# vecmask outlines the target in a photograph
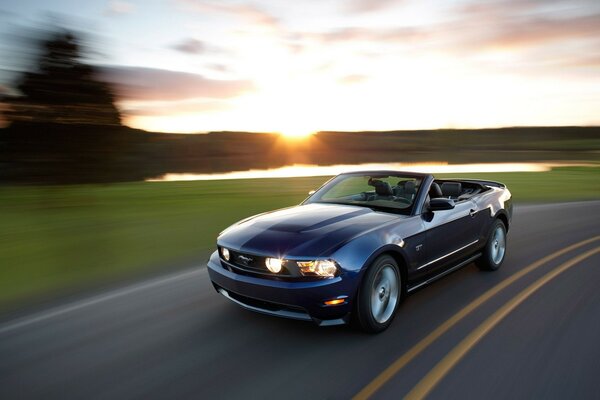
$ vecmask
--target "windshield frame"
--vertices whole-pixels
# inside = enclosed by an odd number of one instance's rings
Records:
[[[415,210],[419,210],[422,208],[418,205],[422,202],[422,194],[432,177],[428,174],[410,172],[382,170],[383,171],[359,171],[339,174],[328,181],[300,204],[333,204],[369,208],[376,211],[405,215],[415,215]],[[354,203],[339,201],[340,202],[333,201],[321,200],[322,196],[339,183],[350,176],[362,176],[367,177],[388,176],[395,176],[402,178],[416,179],[420,180],[420,184],[413,201],[409,207],[403,208],[387,207],[375,204],[370,205],[366,202],[362,203]]]

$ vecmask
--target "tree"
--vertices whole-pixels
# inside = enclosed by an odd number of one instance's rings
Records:
[[[80,46],[73,33],[56,33],[48,40],[41,44],[42,54],[38,62],[38,70],[25,73],[17,87],[21,95],[8,101],[11,108],[7,116],[10,122],[22,122],[101,125],[116,126],[120,125],[120,115],[114,104],[114,96],[108,85],[97,78],[93,67],[81,62]]]
[[[8,129],[0,130],[0,181],[19,183],[85,183],[136,180],[141,178],[135,172],[130,151],[140,138],[131,136],[126,128],[121,126],[120,114],[114,103],[114,95],[108,84],[98,79],[96,69],[82,61],[81,46],[75,35],[68,32],[54,32],[49,39],[40,42],[40,56],[34,69],[23,74],[16,87],[20,95],[4,100],[10,110],[4,114],[11,125]]]

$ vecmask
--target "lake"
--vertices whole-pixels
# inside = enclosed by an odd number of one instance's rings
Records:
[[[429,163],[375,163],[330,165],[324,166],[305,164],[298,164],[270,169],[256,169],[208,174],[180,173],[169,173],[156,178],[148,179],[146,181],[178,181],[211,180],[242,179],[298,177],[315,176],[331,176],[346,172],[362,170],[396,170],[437,174],[442,173],[478,173],[501,172],[540,172],[547,171],[556,166],[565,166],[565,164],[547,163],[487,163],[465,164],[451,164],[444,162],[431,162]]]

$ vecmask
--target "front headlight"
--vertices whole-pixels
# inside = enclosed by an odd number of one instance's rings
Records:
[[[230,259],[230,253],[228,249],[226,248],[221,248],[221,254],[224,260],[229,261]]]
[[[278,273],[281,271],[282,267],[283,260],[276,258],[266,258],[265,263],[267,268],[273,273]]]
[[[331,260],[317,260],[315,261],[301,261],[297,262],[301,273],[305,276],[311,276],[332,277],[336,275],[338,268],[335,262]]]

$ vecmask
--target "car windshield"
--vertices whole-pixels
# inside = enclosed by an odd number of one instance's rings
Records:
[[[384,174],[380,175],[374,174],[343,174],[334,178],[310,197],[305,203],[325,203],[342,204],[368,207],[375,210],[404,213],[409,213],[413,206],[417,193],[422,182],[421,177],[410,176],[399,174]]]

